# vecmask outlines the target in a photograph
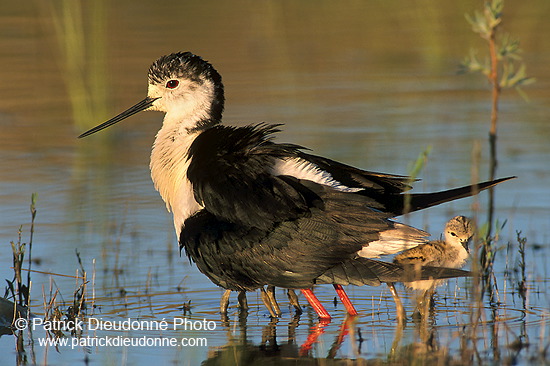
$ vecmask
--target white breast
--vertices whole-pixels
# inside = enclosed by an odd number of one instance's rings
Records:
[[[460,244],[456,245],[457,246],[452,246],[447,243],[446,248],[445,256],[442,260],[441,266],[445,267],[454,268],[462,268],[469,257],[467,250]]]
[[[187,152],[190,145],[197,136],[197,134],[178,134],[173,131],[168,131],[163,127],[159,132],[156,137],[151,156],[150,166],[152,179],[156,188],[165,202],[168,211],[173,213],[174,224],[176,232],[179,238],[182,227],[186,219],[204,207],[197,203],[194,197],[192,184],[187,177],[187,172],[190,162],[187,158]]]

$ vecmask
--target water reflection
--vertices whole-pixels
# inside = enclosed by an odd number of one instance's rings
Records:
[[[47,352],[55,346],[44,347],[38,339],[62,337],[70,341],[92,337],[158,337],[205,336],[208,341],[208,352],[199,357],[205,365],[228,364],[252,365],[261,362],[280,364],[313,364],[322,360],[324,365],[375,362],[398,364],[422,361],[431,364],[448,362],[485,364],[488,360],[512,362],[528,355],[533,360],[544,358],[545,340],[527,330],[547,327],[546,320],[548,313],[546,308],[526,305],[521,294],[507,292],[508,302],[493,306],[477,305],[466,300],[462,295],[456,299],[460,304],[448,304],[447,295],[437,296],[429,313],[419,317],[409,317],[409,323],[398,323],[393,312],[389,320],[372,318],[368,314],[370,306],[359,308],[360,317],[341,316],[343,312],[337,313],[332,323],[316,320],[315,313],[309,308],[301,315],[292,315],[285,312],[282,318],[257,317],[255,312],[238,311],[229,318],[221,315],[215,333],[139,331],[95,331],[86,327],[79,333],[48,333],[41,329],[17,331],[4,324],[1,338],[16,336],[16,364],[34,364],[37,358],[53,363],[60,359],[81,359],[82,354],[89,361],[100,359],[105,350],[100,347],[58,347],[56,352]],[[82,320],[92,318],[119,321],[126,316],[134,320],[151,320],[156,322],[173,317],[198,321],[205,316],[214,319],[215,315],[198,312],[186,313],[181,304],[165,305],[169,298],[171,302],[176,294],[159,292],[152,288],[137,295],[132,290],[112,293],[109,297],[92,299],[99,307],[90,307]],[[133,357],[144,357],[143,349],[130,347]],[[516,301],[521,305],[518,309],[507,304]],[[386,338],[389,345],[377,343]],[[391,296],[387,294],[387,303],[392,304]],[[412,307],[407,302],[407,310],[412,313]],[[182,348],[179,352],[187,353],[190,349]],[[8,311],[13,314],[13,303]],[[153,353],[169,351],[160,349]],[[260,304],[253,304],[252,311]],[[535,288],[530,281],[528,287]]]
[[[287,364],[310,365],[315,358],[309,353],[329,322],[320,322],[310,328],[310,332],[306,340],[302,345],[298,345],[296,339],[296,329],[300,324],[300,315],[296,315],[287,326],[286,335],[277,337],[279,319],[273,319],[262,329],[262,341],[257,345],[247,339],[247,328],[245,319],[239,320],[239,336],[234,336],[229,324],[225,324],[228,330],[228,343],[213,353],[202,365],[257,364],[263,360],[271,363],[275,359],[278,363]],[[338,350],[353,324],[353,318],[346,317],[332,345],[323,359],[327,360],[334,359]]]

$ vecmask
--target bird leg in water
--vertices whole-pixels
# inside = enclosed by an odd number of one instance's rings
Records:
[[[301,291],[304,295],[309,303],[313,308],[320,318],[324,320],[329,320],[332,318],[331,317],[327,311],[314,294],[311,289],[302,289]]]
[[[424,317],[428,315],[432,304],[432,298],[435,292],[435,288],[433,285],[422,293],[417,295],[417,302],[415,312],[416,316]]]
[[[327,355],[327,359],[334,359],[336,356],[337,351],[338,351],[345,339],[348,334],[352,328],[351,326],[353,322],[354,316],[347,315],[343,322],[341,326],[337,337],[330,349]]]
[[[248,311],[249,308],[245,291],[240,291],[238,295],[238,301],[240,309],[244,311]]]
[[[313,346],[318,340],[318,339],[324,332],[326,327],[330,322],[330,317],[328,318],[320,319],[319,323],[314,327],[311,328],[311,331],[303,345],[300,348],[299,354],[301,357],[308,356],[309,352]],[[302,290],[302,292],[305,295],[304,291],[309,292],[312,290],[308,289],[306,290]],[[310,293],[315,297],[312,292]]]
[[[229,305],[229,301],[231,293],[231,290],[225,290],[225,291],[221,298],[220,303],[220,312],[223,314],[227,314],[227,310]],[[238,295],[238,301],[240,309],[246,311],[249,309],[246,296],[246,292],[244,291],[240,291]]]
[[[298,297],[295,291],[291,289],[288,289],[287,291],[287,295],[291,305],[293,305],[295,309],[296,313],[296,315],[300,315],[303,312],[301,307],[299,303]]]
[[[261,297],[262,301],[272,317],[274,318],[278,317],[276,311],[273,307],[271,298],[267,291],[262,287],[260,290],[261,290]],[[269,286],[268,289],[269,291]]]
[[[281,317],[282,313],[278,304],[275,297],[275,287],[270,285],[271,286],[267,286],[267,294],[271,305],[277,317]]]
[[[341,285],[333,284],[334,288],[339,297],[347,311],[350,316],[355,316],[358,314],[351,301],[345,291]]]
[[[402,325],[405,324],[406,320],[406,312],[404,308],[400,298],[397,292],[393,283],[386,283],[389,288],[393,298],[396,305],[396,310],[398,325]]]
[[[227,314],[228,304],[229,306],[229,300],[231,292],[231,290],[225,290],[225,291],[221,298],[220,303],[220,312],[223,314]]]

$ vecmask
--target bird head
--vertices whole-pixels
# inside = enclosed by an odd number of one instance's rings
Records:
[[[223,86],[220,74],[216,71],[212,65],[200,57],[189,52],[180,52],[160,57],[150,67],[148,73],[148,93],[146,98],[109,120],[81,134],[79,138],[85,137],[111,126],[141,111],[150,110],[165,112],[166,116],[164,123],[177,125],[186,130],[199,130],[220,122],[224,104]]]

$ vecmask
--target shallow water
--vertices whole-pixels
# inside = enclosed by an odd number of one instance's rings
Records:
[[[23,225],[23,241],[28,241],[30,193],[38,192],[36,230],[32,252],[34,270],[74,276],[79,265],[74,250],[79,252],[89,277],[95,271],[95,281],[88,284],[89,307],[94,292],[96,309],[88,308],[88,316],[116,321],[129,319],[169,320],[184,317],[182,306],[191,300],[191,319],[215,321],[216,330],[170,331],[88,331],[84,335],[144,337],[207,338],[208,347],[60,347],[59,352],[36,344],[44,331],[25,334],[25,351],[30,363],[72,364],[146,364],[156,360],[178,364],[197,364],[208,358],[221,364],[243,354],[268,362],[282,362],[281,355],[294,358],[317,322],[308,307],[296,325],[283,292],[276,293],[283,307],[283,317],[272,325],[257,293],[248,295],[252,307],[245,322],[240,321],[233,297],[227,325],[222,322],[217,311],[221,292],[178,252],[171,218],[149,178],[148,161],[152,139],[161,122],[161,114],[143,113],[94,137],[78,141],[75,136],[143,98],[146,88],[145,72],[152,61],[162,54],[188,49],[210,60],[224,77],[227,98],[225,123],[240,125],[259,122],[286,123],[278,139],[310,147],[315,153],[374,171],[407,174],[409,164],[429,145],[433,148],[416,191],[432,191],[470,183],[473,165],[485,179],[488,159],[489,92],[487,83],[478,75],[456,75],[457,65],[471,48],[485,45],[470,30],[462,14],[478,9],[478,1],[446,3],[427,1],[403,2],[259,2],[157,4],[129,2],[83,4],[84,22],[62,37],[56,30],[63,10],[44,3],[7,5],[0,16],[0,130],[0,235],[4,255],[0,256],[0,278],[13,279],[10,241],[16,241],[18,228]],[[525,88],[531,102],[525,102],[513,91],[504,91],[499,124],[499,176],[517,175],[519,179],[500,185],[496,191],[496,218],[505,224],[499,236],[495,272],[500,296],[498,305],[483,301],[485,323],[477,330],[479,354],[471,356],[479,363],[515,358],[519,364],[528,364],[548,342],[549,188],[550,134],[548,127],[550,28],[546,19],[550,5],[541,0],[528,5],[507,3],[504,28],[521,40],[529,75],[537,77],[537,83]],[[361,314],[335,355],[339,359],[388,359],[396,334],[395,310],[389,292],[385,287],[347,289]],[[468,280],[459,280],[439,289],[431,330],[436,329],[438,348],[455,360],[465,356],[460,342],[464,325],[472,324]],[[402,218],[438,237],[445,222],[455,214],[473,215],[472,207],[477,201],[479,222],[485,222],[486,194],[476,199],[464,199]],[[32,273],[32,312],[43,315],[43,287],[47,295],[52,280],[62,309],[66,309],[75,289],[75,279]],[[315,292],[334,317],[309,354],[319,359],[329,356],[345,315],[341,305],[332,306],[334,291],[328,286],[319,286]],[[516,289],[518,260],[516,230],[527,238],[527,295],[524,302]],[[13,335],[0,336],[0,364],[16,364]],[[410,321],[397,348],[420,341],[419,326]],[[476,140],[483,147],[479,167],[472,162],[472,150]],[[411,295],[402,291],[409,315],[413,309]],[[519,337],[531,346],[521,349],[510,347]],[[72,19],[78,19],[79,9],[72,9]]]

